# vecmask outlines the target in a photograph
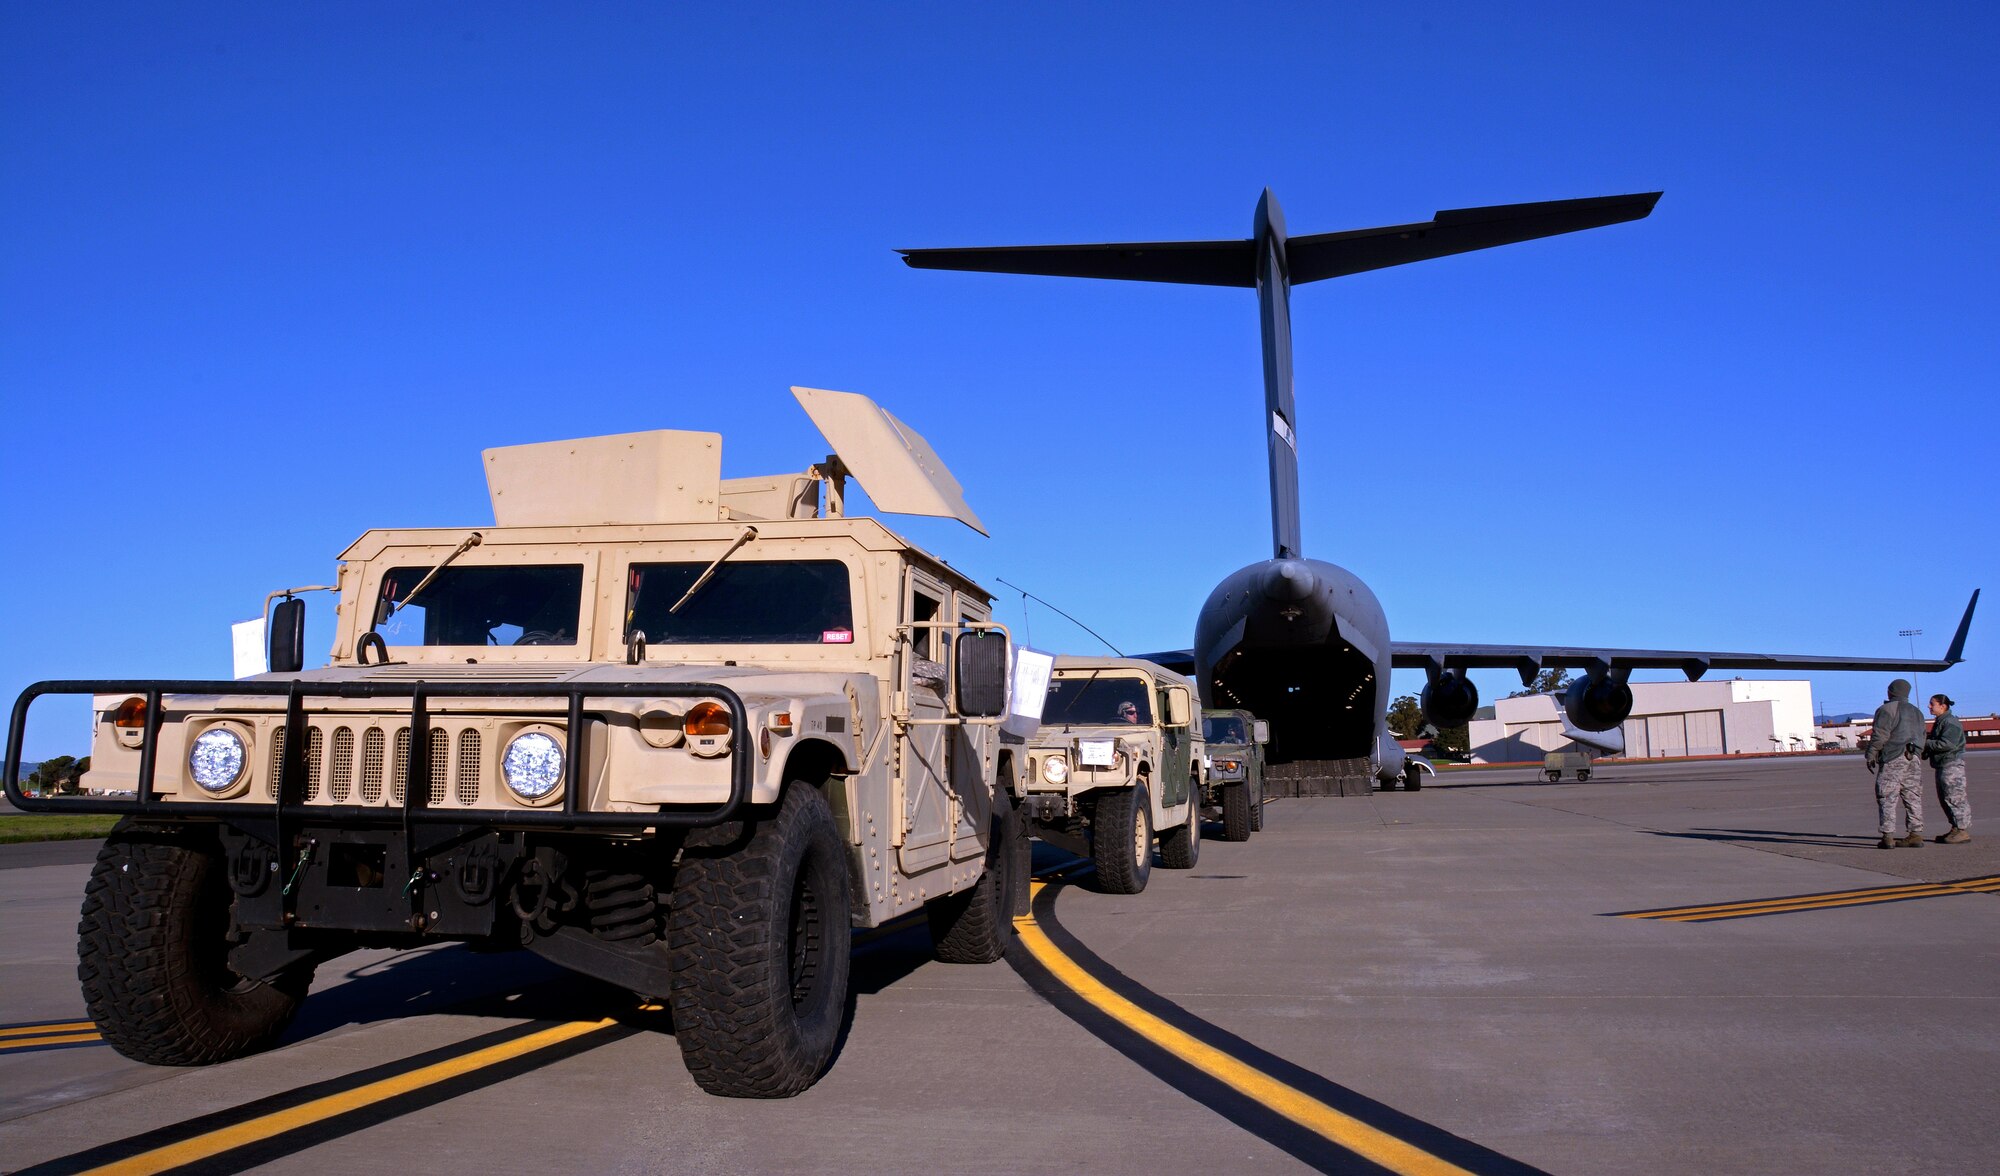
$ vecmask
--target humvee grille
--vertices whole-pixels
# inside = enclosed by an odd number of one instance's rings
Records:
[[[325,740],[324,733],[319,727],[315,726],[308,729],[308,744],[306,756],[307,780],[305,798],[308,802],[318,799],[321,790]]]
[[[412,744],[411,727],[390,717],[307,716],[304,801],[311,803],[380,805],[385,802],[402,806],[409,785]],[[485,732],[477,723],[447,716],[434,719],[428,734],[427,805],[470,809],[507,800],[503,792],[487,778],[499,769],[484,758]],[[266,798],[275,799],[286,752],[287,730],[282,724],[271,726],[268,757],[258,765],[264,778],[259,789]]]
[[[330,797],[334,802],[344,802],[349,798],[352,780],[354,737],[351,727],[342,726],[334,730],[332,756],[327,784]]]
[[[435,805],[442,803],[445,797],[449,773],[448,756],[450,748],[450,736],[444,729],[434,727],[429,731],[428,804]]]
[[[482,739],[479,731],[469,728],[459,733],[455,771],[455,796],[459,804],[470,807],[479,804],[481,784],[481,767],[480,758]]]
[[[381,728],[370,728],[363,735],[363,755],[360,786],[360,798],[365,803],[372,804],[381,801],[384,779],[385,753],[385,737]]]
[[[409,728],[398,728],[395,734],[394,753],[391,783],[391,803],[399,806],[404,803],[407,783],[411,737]]]

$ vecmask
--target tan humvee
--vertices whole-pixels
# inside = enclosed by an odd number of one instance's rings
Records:
[[[354,947],[453,940],[531,949],[560,964],[669,1001],[688,1069],[708,1091],[778,1097],[807,1088],[829,1062],[846,1008],[850,931],[924,909],[942,960],[998,960],[1025,896],[1027,846],[1014,749],[1002,745],[1008,643],[984,589],[871,519],[843,516],[843,479],[851,471],[882,509],[978,521],[923,438],[860,395],[793,389],[837,453],[802,475],[722,481],[718,435],[667,431],[494,449],[485,454],[495,527],[368,531],[340,557],[338,627],[329,668],[299,673],[302,600],[278,605],[269,674],[234,683],[41,683],[28,693],[93,692],[99,709],[86,809],[131,814],[98,859],[80,929],[85,995],[105,1038],[131,1057],[169,1065],[217,1061],[269,1045],[304,996],[315,965]],[[146,926],[160,892],[174,897],[163,926]]]
[[[1090,853],[1100,889],[1129,895],[1143,890],[1150,874],[1156,830],[1161,862],[1169,868],[1193,868],[1199,855],[1204,749],[1192,681],[1154,663],[1134,658],[1056,656],[1038,732],[1029,741],[1026,806],[1038,833],[1049,841]]]

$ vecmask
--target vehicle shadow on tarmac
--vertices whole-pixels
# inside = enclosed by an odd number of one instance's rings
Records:
[[[542,1020],[565,1022],[610,1018],[646,1031],[672,1034],[671,1012],[616,986],[567,971],[529,952],[478,952],[462,945],[406,952],[357,964],[336,959],[320,969],[319,985],[339,977],[343,982],[322,988],[316,985],[279,1043],[284,1046],[344,1028],[437,1014],[521,1021]],[[852,959],[848,1006],[834,1060],[845,1043],[858,997],[882,992],[932,961],[932,943],[927,925],[920,918],[857,942]]]
[[[1732,843],[1762,843],[1795,846],[1815,846],[1831,848],[1865,848],[1874,846],[1880,836],[1876,834],[1859,835],[1750,829],[1724,829],[1706,828],[1680,831],[1649,830],[1655,836]]]

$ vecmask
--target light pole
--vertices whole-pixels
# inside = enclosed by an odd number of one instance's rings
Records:
[[[1908,638],[1911,660],[1915,662],[1914,647],[1914,637],[1923,634],[1923,629],[1899,629],[1897,634]],[[1921,697],[1918,687],[1920,679],[1913,670],[1913,704],[1917,697]]]

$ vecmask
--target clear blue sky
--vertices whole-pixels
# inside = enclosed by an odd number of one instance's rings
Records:
[[[1244,236],[1267,184],[1298,234],[1424,219],[1437,208],[1665,189],[1649,221],[1304,287],[1294,299],[1306,553],[1350,567],[1374,585],[1398,638],[1897,655],[1908,627],[1934,655],[1975,585],[1995,590],[1995,369],[1996,9],[1974,4],[1451,5],[595,5],[6,4],[0,7],[0,522],[12,559],[0,586],[0,696],[42,677],[228,676],[228,631],[274,587],[328,580],[338,551],[368,526],[490,523],[478,451],[499,444],[668,426],[723,432],[728,475],[804,468],[824,447],[784,390],[795,383],[866,392],[930,436],[995,536],[919,519],[894,524],[987,581],[1002,575],[1062,604],[1128,650],[1184,646],[1208,588],[1269,548],[1255,308],[1247,291],[909,271],[893,247]],[[1943,686],[1969,711],[2000,709],[2000,598]],[[1866,710],[1882,697],[1879,676],[1827,675],[1816,686],[1828,710]],[[83,750],[80,713],[38,726],[28,757]],[[1028,619],[1036,645],[1084,651],[1090,639],[1037,608]]]

